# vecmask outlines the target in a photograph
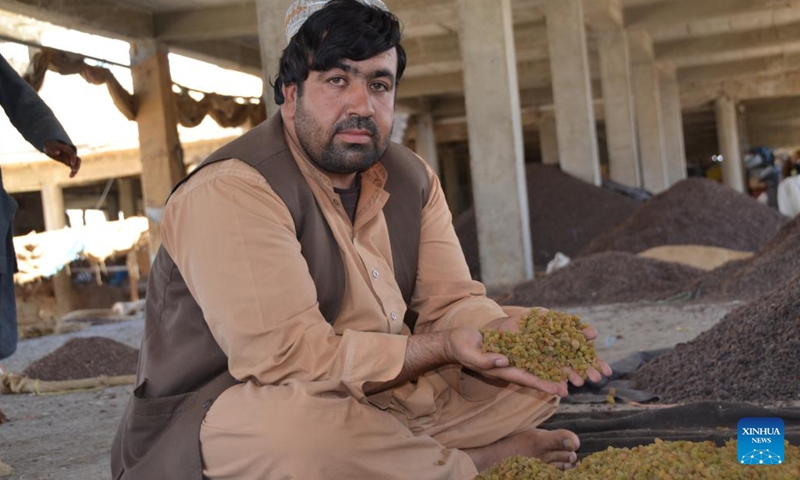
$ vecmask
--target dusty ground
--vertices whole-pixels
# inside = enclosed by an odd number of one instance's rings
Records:
[[[0,460],[15,469],[9,479],[41,479],[82,480],[110,478],[109,449],[119,420],[124,410],[131,387],[117,387],[104,390],[47,396],[9,395],[0,397],[0,408],[9,416],[9,422],[0,426]],[[565,310],[576,313],[600,331],[597,345],[600,355],[610,362],[623,357],[635,351],[666,347],[690,340],[713,325],[738,303],[711,304],[641,303],[632,304],[571,308]],[[86,330],[65,335],[25,340],[20,343],[17,354],[1,362],[7,371],[21,371],[31,362],[49,353],[71,338],[78,336],[105,336],[138,348],[143,326],[143,321],[130,321],[117,324],[96,326]],[[564,407],[571,409],[591,407],[569,405]]]

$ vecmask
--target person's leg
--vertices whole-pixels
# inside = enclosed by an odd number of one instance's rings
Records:
[[[577,461],[578,437],[573,433],[565,430],[547,431],[535,428],[555,413],[560,398],[530,389],[513,386],[494,386],[478,377],[462,373],[458,367],[448,367],[422,377],[414,389],[401,389],[396,392],[391,408],[401,421],[405,418],[410,430],[416,434],[429,435],[447,447],[460,449],[468,453],[480,471],[505,458],[517,454],[535,457],[561,468],[568,466]],[[425,403],[424,398],[435,404],[435,408],[421,408]]]
[[[276,387],[260,387],[250,383],[235,386],[223,393],[210,409],[202,426],[200,436],[205,476],[214,479],[245,479],[294,478],[308,480],[370,478],[393,479],[472,479],[477,473],[473,461],[465,452],[445,447],[426,434],[416,435],[393,416],[372,406],[360,403],[351,397],[331,394],[314,394],[307,383],[298,382]]]
[[[0,360],[11,356],[16,350],[18,337],[14,282],[14,276],[16,264],[15,253],[13,243],[13,217],[18,205],[2,187],[2,179],[0,175]]]

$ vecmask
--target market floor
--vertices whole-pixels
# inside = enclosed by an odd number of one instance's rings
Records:
[[[17,395],[0,396],[0,407],[10,420],[0,426],[0,460],[13,468],[14,472],[8,479],[47,479],[70,480],[104,479],[110,477],[109,452],[117,425],[126,405],[130,387],[115,387],[102,390],[43,396]],[[611,363],[636,351],[667,347],[690,340],[711,327],[739,303],[726,303],[642,303],[570,308],[564,310],[580,315],[583,320],[601,332],[596,344],[599,355]],[[94,326],[86,330],[64,335],[21,340],[17,354],[1,362],[6,371],[20,372],[33,361],[46,355],[73,337],[105,336],[138,348],[144,321],[136,320],[115,324]],[[566,409],[632,408],[628,406],[594,406],[564,405]]]

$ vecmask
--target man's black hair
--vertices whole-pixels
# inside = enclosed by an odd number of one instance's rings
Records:
[[[371,58],[392,48],[396,48],[398,64],[396,80],[398,84],[406,66],[406,53],[400,44],[401,38],[401,26],[396,16],[379,8],[365,5],[355,0],[332,0],[327,6],[311,15],[299,30],[282,53],[278,75],[273,86],[276,104],[281,105],[285,101],[282,90],[283,85],[297,84],[298,95],[302,95],[302,86],[311,71],[327,71],[344,59],[359,61]]]

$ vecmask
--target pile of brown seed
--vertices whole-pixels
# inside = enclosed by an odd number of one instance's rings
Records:
[[[752,299],[773,291],[783,289],[788,282],[800,272],[800,217],[797,217],[781,228],[779,232],[757,252],[755,256],[749,259],[731,262],[701,277],[688,288],[704,298],[721,299]]]
[[[648,391],[661,396],[663,401],[668,403],[701,401],[766,402],[800,400],[800,356],[798,352],[800,339],[800,274],[769,294],[736,308],[715,325],[689,342],[676,347],[642,366],[633,376],[634,388]]]
[[[623,195],[581,180],[563,172],[556,166],[536,164],[526,164],[527,195],[533,259],[536,269],[544,269],[558,251],[572,258],[599,235],[627,219],[641,204]],[[471,207],[454,218],[454,227],[473,278],[480,279],[479,251],[475,208]]]
[[[521,283],[515,286],[510,297],[501,301],[506,304],[528,306],[558,307],[664,300],[692,289],[685,288],[687,284],[697,280],[703,272],[689,266],[647,258],[624,252],[605,252],[576,259],[565,267],[543,277]]]
[[[58,381],[91,378],[102,376],[132,375],[136,373],[139,351],[126,345],[109,338],[101,337],[88,337],[84,338],[73,338],[57,349],[29,365],[22,373],[31,378],[49,381]]]
[[[598,367],[596,353],[593,345],[587,341],[582,330],[588,326],[582,323],[578,316],[556,311],[532,309],[519,321],[519,332],[484,330],[484,351],[504,354],[512,365],[525,370],[544,380],[555,381],[564,381],[568,376],[564,369],[569,367],[585,379],[588,366]]]
[[[665,442],[658,439],[651,445],[620,449],[611,447],[604,451],[593,454],[584,459],[573,469],[563,472],[534,458],[517,456],[508,458],[477,477],[476,480],[593,480],[616,479],[684,479],[693,478],[738,480],[753,479],[792,480],[800,478],[800,448],[785,443],[785,460],[781,465],[758,466],[742,465],[738,463],[736,441],[732,440],[722,447],[716,447],[712,441],[699,443],[683,441]]]
[[[596,236],[588,246],[580,252],[579,256],[608,251],[618,251],[636,253],[661,245],[705,245],[743,251],[756,251],[774,236],[788,219],[775,210],[759,203],[756,200],[709,179],[691,178],[680,182],[643,205],[620,224]]]

